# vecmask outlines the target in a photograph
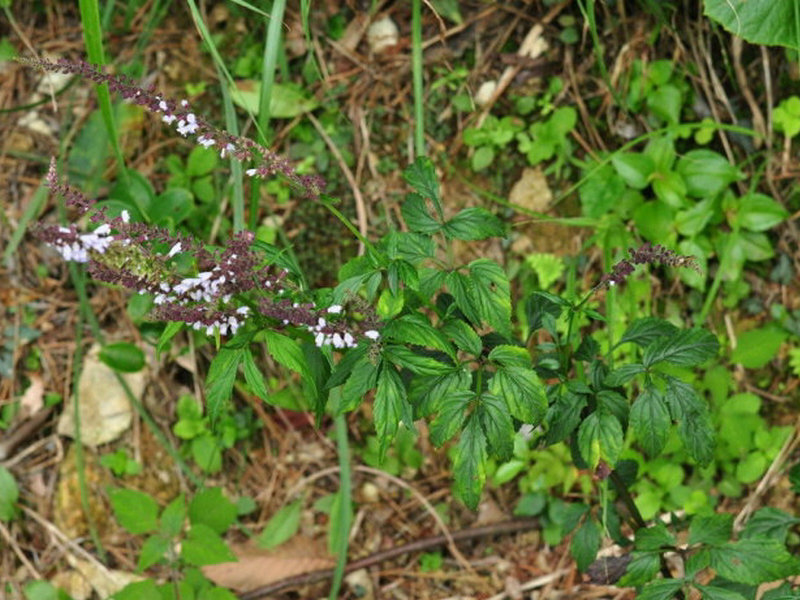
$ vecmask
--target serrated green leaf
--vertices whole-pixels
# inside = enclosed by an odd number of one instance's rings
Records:
[[[461,211],[444,224],[444,233],[450,238],[468,241],[482,240],[491,237],[503,237],[505,233],[505,228],[500,220],[486,209],[478,207],[469,207]]]
[[[475,356],[480,356],[483,349],[483,345],[481,340],[474,328],[464,321],[460,319],[450,319],[442,326],[442,332],[452,340],[462,351],[467,352]]]
[[[623,365],[607,375],[604,380],[605,385],[612,387],[615,387],[623,385],[638,375],[646,371],[645,365],[634,363],[632,364]]]
[[[670,322],[663,319],[652,317],[647,317],[635,320],[625,332],[617,345],[632,342],[644,348],[659,338],[672,336],[678,332],[678,328]]]
[[[219,534],[223,534],[236,520],[238,512],[236,505],[227,498],[219,487],[211,487],[198,492],[189,504],[188,513],[191,524],[203,523]]]
[[[631,560],[626,569],[625,575],[616,583],[619,587],[628,586],[637,586],[645,584],[654,580],[660,569],[661,564],[660,555],[656,552],[645,552],[647,553],[633,552]]]
[[[733,515],[725,513],[704,516],[700,515],[693,516],[689,529],[689,544],[721,545],[730,541],[732,535],[733,519]]]
[[[234,383],[236,378],[239,363],[243,357],[243,348],[231,349],[222,347],[211,362],[205,384],[206,392],[207,414],[213,424],[221,412],[226,403],[230,400]]]
[[[742,538],[764,537],[774,539],[783,542],[785,541],[790,528],[799,523],[800,519],[776,508],[772,507],[763,507],[755,512],[747,522],[741,534]]]
[[[274,514],[269,520],[256,540],[259,547],[268,549],[275,548],[292,538],[299,530],[302,505],[302,501],[298,500],[283,507]]]
[[[384,366],[378,377],[377,386],[373,407],[373,415],[376,431],[378,435],[380,460],[384,460],[387,448],[394,439],[401,421],[408,427],[412,427],[413,419],[411,415],[411,408],[406,396],[406,390],[396,370],[392,367]]]
[[[187,513],[184,494],[181,494],[171,502],[167,506],[162,513],[160,519],[160,533],[167,537],[171,538],[176,536],[182,531]]]
[[[647,528],[640,528],[636,530],[635,539],[635,546],[638,551],[661,551],[662,549],[675,546],[676,540],[673,534],[669,532],[663,523],[659,523]]]
[[[452,371],[453,366],[444,363],[432,357],[423,355],[403,346],[395,345],[386,345],[383,350],[382,355],[385,360],[400,367],[405,368],[418,375],[440,375]]]
[[[171,541],[162,535],[157,534],[148,537],[143,544],[139,556],[137,563],[137,571],[141,572],[158,563],[165,555],[170,547]]]
[[[449,395],[458,391],[469,391],[471,387],[471,375],[465,368],[459,368],[440,376],[419,376],[412,379],[409,394],[418,410],[420,416],[426,416],[437,410],[440,402]]]
[[[668,439],[671,423],[667,408],[661,394],[655,386],[648,386],[636,399],[630,409],[630,423],[642,447],[650,457],[656,457],[661,453]]]
[[[113,600],[164,600],[155,582],[151,579],[145,579],[147,580],[134,582],[127,585],[117,592],[112,596]]]
[[[431,216],[428,210],[425,199],[419,194],[415,193],[411,193],[407,195],[401,207],[401,212],[405,223],[411,231],[427,235],[431,235],[442,229],[442,225]]]
[[[703,600],[747,600],[745,596],[733,590],[716,586],[712,586],[695,584],[696,588],[701,591]]]
[[[679,366],[698,366],[705,361],[715,356],[719,350],[719,343],[712,333],[703,329],[691,329],[681,331],[671,336],[658,339],[646,347],[643,355],[642,362],[646,367],[651,367],[659,363],[664,362]]]
[[[762,583],[781,579],[800,574],[800,563],[797,558],[791,555],[784,544],[776,540],[767,538],[747,538],[721,546],[710,548],[711,566],[720,576],[735,582],[751,585],[758,585]]]
[[[242,356],[242,364],[245,380],[254,394],[265,402],[269,402],[269,394],[263,374],[260,369],[256,366],[251,350],[247,347]]]
[[[352,372],[353,368],[366,356],[369,349],[369,345],[359,345],[358,347],[351,349],[345,354],[334,368],[325,386],[328,390],[339,386],[345,383],[345,382]]]
[[[158,516],[159,508],[157,502],[150,495],[140,491],[121,488],[109,488],[108,493],[110,502],[116,518],[120,525],[132,534],[138,534],[156,531],[158,527]]]
[[[613,415],[599,411],[595,411],[584,420],[578,431],[578,445],[582,459],[594,470],[598,465],[601,458],[613,468],[620,454],[624,437],[620,423]]]
[[[419,313],[412,313],[397,318],[387,323],[381,331],[382,337],[404,344],[411,344],[443,351],[455,359],[455,350],[442,332],[434,328],[426,316]]]
[[[636,596],[637,600],[673,600],[674,596],[681,588],[683,583],[682,580],[668,579],[661,579],[646,584]]]
[[[156,347],[156,359],[160,358],[161,353],[165,351],[166,347],[174,336],[183,329],[185,323],[181,321],[172,321],[167,323],[163,331],[159,337]]]
[[[714,429],[708,409],[704,402],[696,394],[692,387],[672,377],[668,377],[665,397],[672,419],[679,422],[678,433],[690,456],[701,465],[708,465],[713,458],[714,440]]]
[[[507,275],[499,265],[490,259],[478,259],[469,264],[470,278],[474,284],[472,290],[473,295],[471,300],[481,320],[487,323],[499,333],[507,338],[511,337],[511,310],[510,287]]]
[[[510,414],[524,423],[537,425],[541,422],[547,409],[547,401],[545,389],[534,370],[517,366],[509,366],[498,369],[488,384],[490,392],[504,401]]]
[[[514,428],[506,409],[505,403],[500,399],[490,394],[484,393],[480,397],[480,401],[476,410],[476,418],[480,420],[488,445],[488,450],[492,456],[504,461],[510,459],[513,451]]]
[[[495,362],[504,367],[513,366],[525,368],[531,368],[532,364],[530,352],[524,347],[505,344],[501,344],[494,347],[489,354],[488,357],[491,361]]]
[[[455,301],[456,306],[461,310],[466,318],[476,326],[480,327],[482,319],[477,305],[474,299],[475,294],[473,281],[468,277],[463,274],[456,271],[452,271],[446,275],[445,281],[448,289]]]
[[[575,558],[579,571],[584,572],[595,559],[601,543],[601,532],[596,522],[590,518],[587,518],[579,529],[573,534],[573,538],[570,546],[571,554]]]
[[[298,342],[292,338],[268,329],[264,332],[268,350],[271,356],[280,364],[298,373],[305,378],[312,379],[303,351]]]
[[[236,557],[221,537],[209,527],[203,524],[196,524],[191,527],[181,545],[181,557],[189,564],[195,566],[202,566],[237,561]]]
[[[449,393],[443,394],[436,404],[436,415],[430,423],[430,438],[435,447],[440,447],[460,430],[464,422],[470,402],[475,396],[471,390],[457,389]]]
[[[459,496],[468,508],[475,511],[480,500],[481,493],[486,481],[486,463],[487,459],[486,438],[478,420],[473,414],[468,420],[460,436],[455,457],[453,470],[456,490]]]
[[[433,164],[429,158],[425,157],[419,157],[403,171],[403,179],[423,197],[432,201],[440,219],[443,219],[443,214],[439,189],[439,184]]]
[[[573,432],[580,422],[580,414],[587,404],[586,396],[568,391],[559,394],[553,404],[549,407],[546,418],[548,429],[545,438],[547,444],[550,445],[563,441]]]
[[[362,356],[355,365],[343,388],[338,406],[333,407],[335,414],[342,414],[348,411],[353,410],[360,405],[363,400],[366,393],[375,387],[378,373],[378,367],[371,362],[369,356]]]

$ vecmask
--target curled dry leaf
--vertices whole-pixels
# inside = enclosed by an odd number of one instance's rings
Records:
[[[333,568],[336,561],[327,554],[324,541],[312,539],[298,534],[275,550],[263,550],[250,545],[236,546],[232,548],[237,557],[237,562],[222,563],[203,567],[203,574],[216,584],[242,593],[283,579],[317,570]]]

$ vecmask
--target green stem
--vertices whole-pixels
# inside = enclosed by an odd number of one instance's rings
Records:
[[[347,422],[345,415],[341,414],[334,418],[340,476],[339,526],[341,530],[341,534],[338,539],[339,543],[336,549],[337,560],[333,578],[331,590],[329,596],[330,600],[334,600],[338,597],[346,567],[349,542],[349,533],[351,525],[352,506],[351,471]]]
[[[412,0],[412,76],[414,103],[414,140],[416,157],[426,156],[424,135],[423,88],[422,36],[421,29],[421,0]]]

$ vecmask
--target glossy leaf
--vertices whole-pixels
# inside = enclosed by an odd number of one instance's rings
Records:
[[[785,541],[790,529],[800,522],[799,518],[773,507],[762,507],[753,514],[747,522],[741,534],[741,538],[763,537],[775,539],[781,542]]]
[[[513,345],[501,344],[494,347],[489,354],[488,358],[492,361],[504,367],[512,366],[524,368],[530,368],[532,364],[530,353],[526,348]]]
[[[602,540],[601,531],[596,522],[590,518],[587,518],[579,529],[573,534],[573,538],[570,546],[571,554],[575,559],[579,571],[584,572],[595,559]]]
[[[710,548],[711,566],[720,576],[735,582],[752,585],[773,581],[800,574],[800,562],[798,558],[789,553],[785,545],[777,540],[765,538],[747,538],[721,546]]]
[[[458,444],[453,467],[456,490],[467,507],[472,510],[476,509],[480,500],[481,493],[486,481],[486,463],[487,459],[486,438],[478,419],[473,415],[469,419],[461,434]]]
[[[646,369],[643,365],[636,363],[623,365],[605,377],[604,382],[606,386],[615,387],[623,385],[638,375],[646,371]]]
[[[660,337],[671,336],[677,332],[678,328],[670,322],[663,319],[652,317],[646,317],[634,321],[627,329],[618,343],[618,345],[629,342],[634,343],[643,348],[644,348]]]
[[[635,189],[643,189],[649,185],[650,178],[655,169],[655,163],[649,156],[643,153],[616,153],[612,155],[612,163],[616,171],[619,175],[625,181],[627,185]]]
[[[411,193],[407,195],[401,207],[401,213],[406,224],[411,231],[423,234],[429,235],[438,232],[443,226],[430,215],[425,199],[417,193]]]
[[[470,263],[469,267],[470,277],[474,284],[471,301],[481,319],[505,337],[511,337],[511,310],[510,287],[507,275],[497,263],[488,259],[479,259]]]
[[[537,424],[541,422],[547,408],[546,390],[533,369],[516,366],[509,366],[498,369],[489,383],[489,390],[496,396],[504,401],[510,414],[524,423]]]
[[[492,456],[504,461],[511,457],[513,449],[514,428],[503,401],[492,394],[483,393],[475,413],[480,422],[486,437],[489,452]]]
[[[382,337],[404,344],[410,344],[440,350],[455,358],[455,351],[443,333],[433,327],[427,317],[418,313],[404,315],[389,322],[381,331]]]
[[[639,442],[646,453],[651,457],[658,456],[666,444],[669,434],[671,423],[670,417],[665,403],[658,389],[653,386],[648,386],[636,399],[630,409],[630,424],[634,431]]]
[[[207,413],[212,422],[215,422],[226,403],[230,400],[234,383],[236,378],[239,364],[243,357],[243,349],[232,349],[223,347],[217,353],[210,365],[205,384],[206,392]]]
[[[118,371],[127,373],[140,371],[144,366],[145,362],[144,352],[134,344],[126,342],[118,342],[104,345],[100,351],[99,358],[102,362],[111,368]]]
[[[688,152],[681,157],[676,165],[676,169],[686,183],[688,195],[698,198],[713,197],[724,190],[730,184],[743,178],[743,174],[722,155],[714,151],[705,149],[696,149]]]
[[[388,447],[397,433],[399,425],[402,421],[406,427],[410,427],[414,424],[411,414],[411,408],[406,396],[406,390],[396,370],[392,367],[384,366],[378,378],[373,408],[374,420],[379,442],[380,461],[383,461]]]
[[[736,215],[737,223],[742,227],[751,231],[756,232],[766,231],[777,225],[787,218],[789,213],[783,206],[768,196],[758,193],[751,193],[742,197],[739,202],[739,206]]]
[[[432,201],[440,219],[443,218],[443,214],[439,189],[439,184],[432,161],[426,157],[419,157],[403,171],[403,179],[423,197]]]
[[[599,411],[595,411],[584,420],[578,431],[578,446],[581,456],[591,469],[595,469],[602,458],[613,468],[617,461],[622,448],[623,438],[622,428],[618,420],[613,415]]]
[[[340,414],[354,409],[361,404],[367,392],[375,387],[378,373],[378,369],[376,365],[371,362],[369,356],[362,356],[354,367],[343,388],[338,406],[334,407],[336,414]]]
[[[442,332],[450,338],[462,351],[467,352],[475,356],[480,356],[483,349],[483,344],[479,336],[472,326],[460,319],[450,319],[442,326]]]
[[[482,207],[470,207],[462,210],[451,219],[444,224],[444,233],[451,238],[468,241],[482,240],[491,237],[504,237],[505,229],[499,218]]]
[[[643,355],[642,362],[647,368],[663,362],[679,366],[697,366],[716,355],[719,349],[719,343],[712,333],[703,329],[683,330],[672,336],[661,338],[647,346]]]
[[[732,536],[733,528],[733,514],[713,514],[711,515],[695,515],[692,519],[689,530],[689,544],[700,544],[716,546],[729,542]]]
[[[460,430],[465,420],[470,401],[476,396],[469,390],[459,389],[443,396],[437,404],[437,413],[430,423],[430,440],[436,447],[440,447]]]

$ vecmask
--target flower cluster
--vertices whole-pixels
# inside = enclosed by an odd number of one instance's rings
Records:
[[[629,257],[620,261],[614,265],[611,272],[603,275],[597,287],[621,285],[635,269],[634,265],[645,264],[654,264],[699,270],[695,257],[679,255],[674,252],[660,245],[653,246],[648,242],[636,249],[632,248],[628,249]]]
[[[250,292],[259,292],[261,301],[255,303],[258,313],[284,327],[291,326],[307,330],[312,335],[317,346],[332,345],[338,349],[353,347],[363,338],[377,341],[379,323],[371,310],[361,311],[368,315],[358,323],[349,323],[340,304],[321,309],[310,303],[301,304],[291,300],[293,289],[286,270],[267,264],[254,248],[254,235],[249,232],[236,233],[222,249],[209,249],[192,237],[172,232],[165,228],[133,222],[126,210],[112,219],[102,207],[91,215],[90,221],[100,224],[91,232],[81,233],[75,224],[68,226],[38,225],[34,230],[38,237],[57,250],[65,260],[86,263],[88,271],[96,280],[120,285],[140,293],[153,294],[154,300],[153,317],[160,320],[180,321],[211,336],[216,330],[223,335],[233,335],[254,314],[250,306],[235,301],[235,297]],[[58,181],[54,159],[47,176],[48,187],[65,197],[67,205],[76,208],[83,215],[94,203],[78,190]],[[193,276],[180,276],[172,259],[183,253],[191,253],[198,269]]]
[[[157,115],[161,115],[162,121],[175,127],[181,136],[195,136],[196,143],[207,148],[215,147],[223,158],[229,155],[243,162],[252,161],[257,165],[245,171],[248,176],[264,178],[280,175],[302,190],[306,198],[318,198],[325,186],[325,181],[319,175],[299,175],[288,160],[247,138],[235,136],[214,126],[191,110],[188,100],[175,101],[157,93],[152,89],[145,89],[135,84],[130,78],[105,73],[102,68],[85,62],[60,59],[55,62],[43,59],[26,59],[27,64],[47,71],[80,75],[98,84],[108,84],[111,91]]]

